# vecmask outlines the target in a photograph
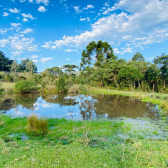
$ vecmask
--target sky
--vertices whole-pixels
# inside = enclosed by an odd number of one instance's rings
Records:
[[[38,72],[42,72],[47,68],[69,64],[73,64],[80,65],[81,55],[82,52],[91,41],[107,41],[112,46],[115,55],[119,58],[123,58],[127,61],[131,59],[136,52],[142,53],[146,61],[152,61],[154,57],[159,56],[163,53],[168,54],[168,0],[0,0],[0,51],[3,51],[8,58],[15,60],[19,63],[22,59],[31,58],[37,66]]]

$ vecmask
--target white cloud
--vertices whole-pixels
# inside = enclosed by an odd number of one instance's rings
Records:
[[[37,61],[39,60],[33,60],[35,59],[31,60],[35,63],[39,62]]]
[[[30,14],[27,14],[23,13],[21,14],[24,18],[28,18],[32,20],[37,19],[35,18]]]
[[[36,55],[32,55],[31,58],[34,59],[38,59],[38,56]]]
[[[52,58],[50,57],[46,58],[42,58],[41,61],[42,62],[46,62],[50,60],[52,60]]]
[[[21,25],[21,23],[11,23],[10,25],[14,27],[17,27]]]
[[[79,8],[81,7],[77,6],[72,7],[74,8],[77,14],[81,12],[83,11],[79,10]]]
[[[33,0],[27,0],[31,3],[33,3]]]
[[[39,12],[46,12],[47,10],[44,6],[40,6],[38,9]]]
[[[6,47],[6,46],[9,42],[9,40],[7,39],[4,39],[0,40],[0,47]]]
[[[20,0],[21,3],[25,2],[27,0]]]
[[[83,10],[93,9],[95,7],[92,5],[87,5],[87,7],[84,7]]]
[[[80,18],[80,21],[90,21],[90,18],[88,17],[86,18]]]
[[[3,16],[6,17],[11,14],[8,14],[10,13],[5,12],[3,12]]]
[[[8,10],[12,13],[19,13],[20,11],[16,8],[12,9],[10,9]]]
[[[17,17],[17,19],[20,19],[20,17]]]
[[[24,22],[28,22],[30,21],[26,18],[23,18],[22,21]]]
[[[11,52],[13,54],[13,56],[17,56],[21,54],[23,52],[19,51],[15,51]]]
[[[74,49],[67,49],[63,51],[70,52],[76,52],[78,50]]]
[[[32,33],[33,31],[33,29],[28,28],[23,31],[20,33],[25,34]]]
[[[43,3],[45,6],[48,6],[48,3],[51,1],[47,0],[36,0],[36,3],[41,4],[39,3]]]
[[[139,5],[140,0],[135,0],[132,4],[132,0],[121,0],[113,6],[113,10],[118,8],[127,11],[116,14],[116,13],[111,14],[108,16],[101,18],[92,25],[90,31],[86,31],[78,35],[72,36],[68,36],[64,35],[61,39],[51,42],[46,42],[42,47],[50,49],[59,48],[70,45],[73,47],[77,47],[88,44],[92,40],[98,41],[100,39],[108,41],[111,41],[111,39],[117,44],[126,43],[130,42],[131,45],[142,48],[143,46],[159,42],[168,38],[167,33],[168,35],[168,13],[166,10],[162,10],[168,5],[168,0],[142,0],[142,4]],[[119,53],[127,52],[131,52],[132,50],[126,47]],[[80,10],[77,6],[76,11]],[[138,40],[137,38],[142,38],[142,40]],[[134,6],[135,8],[137,10],[134,10]]]
[[[0,29],[0,34],[2,34],[6,33],[9,29],[7,29],[3,28],[5,29]]]
[[[69,58],[66,60],[70,61],[72,59]]]

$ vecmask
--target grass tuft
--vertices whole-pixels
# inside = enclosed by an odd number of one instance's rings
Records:
[[[26,127],[27,132],[32,133],[34,133],[38,135],[44,135],[48,133],[48,128],[47,121],[46,119],[36,118],[38,117],[34,114],[32,114],[32,115],[28,117],[28,125]]]

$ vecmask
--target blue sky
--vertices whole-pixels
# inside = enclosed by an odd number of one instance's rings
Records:
[[[164,53],[168,53],[168,0],[104,0],[87,0],[83,1],[77,0],[0,0],[0,51],[3,51],[7,57],[17,60],[19,64],[22,59],[29,58],[33,60],[37,66],[39,73],[48,67],[59,66],[66,64],[80,64],[81,56],[82,51],[90,41],[96,41],[100,40],[110,42],[115,54],[120,58],[124,58],[129,61],[137,51],[142,53],[147,61],[152,61],[153,58]]]

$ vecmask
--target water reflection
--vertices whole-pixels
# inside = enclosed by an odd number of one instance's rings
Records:
[[[139,118],[144,118],[159,119],[159,112],[155,105],[149,103],[141,102],[135,98],[131,97],[122,96],[116,95],[106,95],[88,94],[84,95],[64,94],[53,95],[51,94],[45,94],[41,95],[35,94],[25,94],[21,95],[17,94],[13,94],[9,95],[0,95],[0,113],[5,113],[14,117],[21,116],[26,116],[32,113],[34,113],[40,116],[44,116],[49,118],[54,117],[61,118],[63,117],[68,118],[81,119],[100,118],[114,118],[121,117],[136,118],[141,117]]]

